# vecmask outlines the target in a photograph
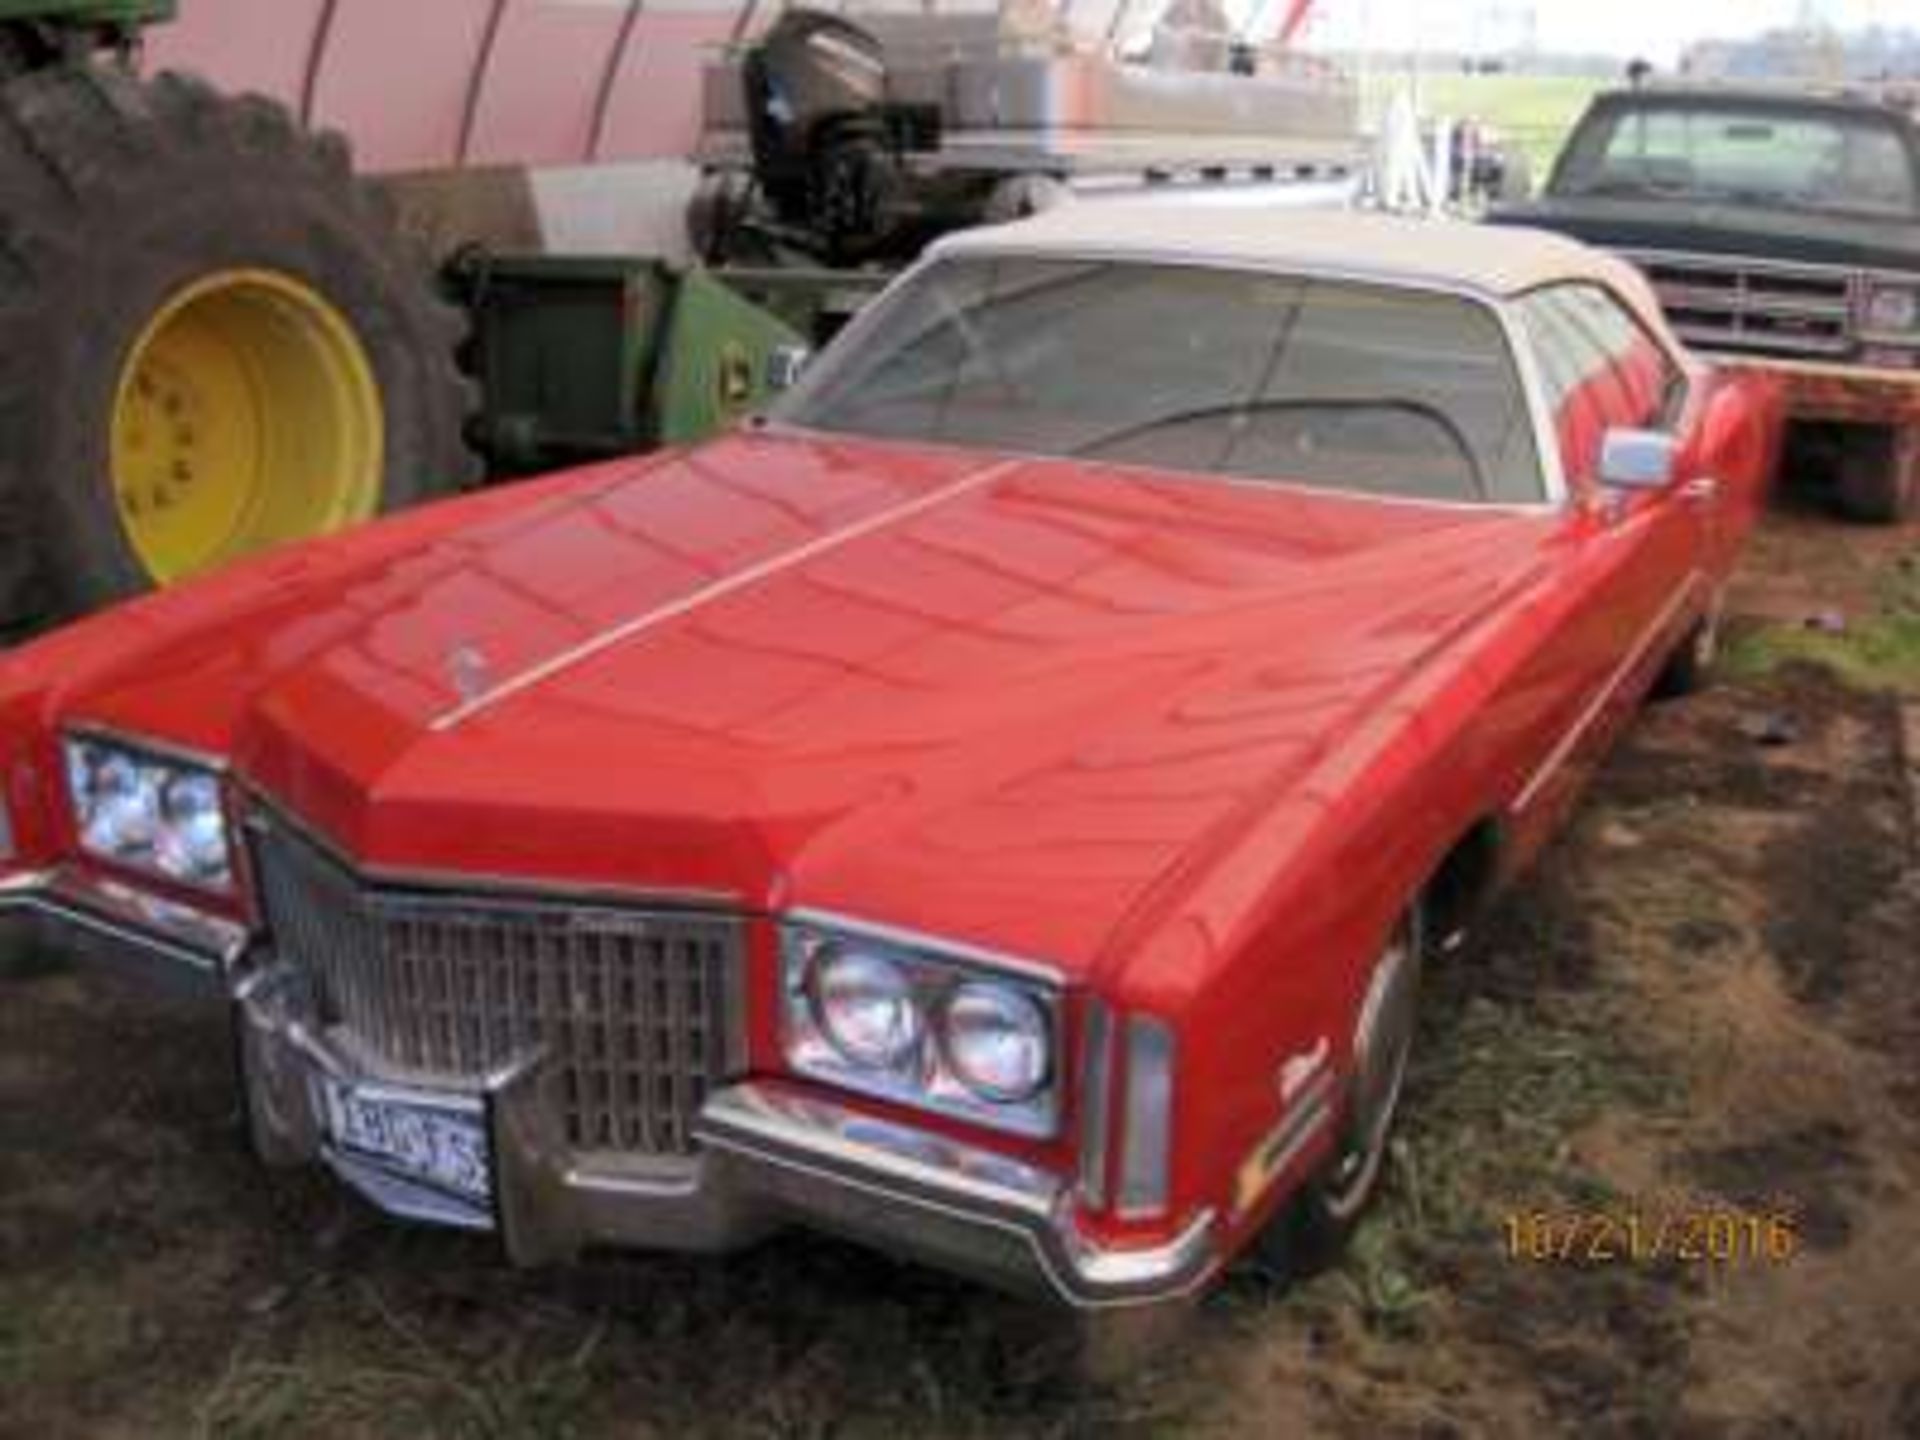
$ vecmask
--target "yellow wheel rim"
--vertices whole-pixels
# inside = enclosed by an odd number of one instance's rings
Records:
[[[180,580],[280,542],[329,532],[370,517],[378,510],[384,461],[384,414],[371,363],[348,321],[316,291],[287,275],[261,270],[233,270],[210,275],[172,295],[128,352],[116,396],[111,443],[112,479],[120,521],[136,554],[156,584]]]

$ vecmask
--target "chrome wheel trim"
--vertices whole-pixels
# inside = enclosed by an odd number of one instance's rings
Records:
[[[1375,966],[1356,1029],[1351,1108],[1346,1149],[1334,1164],[1321,1200],[1329,1217],[1342,1224],[1358,1213],[1375,1188],[1404,1084],[1415,1031],[1423,948],[1417,919],[1411,913],[1401,921]]]
[[[1692,658],[1697,670],[1704,671],[1711,669],[1717,662],[1720,654],[1725,604],[1725,589],[1714,594],[1695,633]]]

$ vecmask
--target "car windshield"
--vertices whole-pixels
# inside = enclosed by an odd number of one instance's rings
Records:
[[[1030,455],[1083,458],[1369,494],[1464,502],[1538,502],[1545,496],[1530,415],[1503,325],[1487,305],[1454,295],[1251,271],[1157,263],[1018,257],[966,257],[937,261],[898,286],[823,357],[776,417],[806,428],[890,439],[960,444]]]
[[[1907,146],[1892,120],[1713,103],[1709,105],[1647,104],[1616,107],[1597,116],[1576,138],[1555,189],[1560,193],[1681,196],[1796,209],[1915,218],[1920,215],[1920,187]]]

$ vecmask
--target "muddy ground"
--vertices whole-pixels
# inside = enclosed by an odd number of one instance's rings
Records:
[[[1920,543],[1913,534],[1848,529],[1803,510],[1770,521],[1741,580],[1730,675],[1706,696],[1650,709],[1540,872],[1432,982],[1417,1070],[1385,1200],[1340,1268],[1292,1290],[1240,1272],[1202,1307],[1185,1335],[1114,1385],[1083,1381],[1056,1316],[827,1241],[794,1236],[724,1263],[638,1258],[555,1275],[504,1271],[480,1243],[388,1225],[317,1177],[267,1177],[240,1153],[224,1032],[216,1018],[61,973],[0,982],[0,1436],[486,1436],[1146,1434],[1920,1436],[1920,894],[1901,740],[1901,690],[1920,691]],[[1754,1253],[1753,1230],[1734,1259],[1616,1258],[1514,1258],[1508,1221],[1537,1212],[1639,1220],[1643,1251],[1660,1217],[1715,1213],[1775,1220],[1791,1254]]]

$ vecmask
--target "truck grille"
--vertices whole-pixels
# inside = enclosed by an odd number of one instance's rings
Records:
[[[1706,349],[1794,357],[1846,357],[1853,349],[1852,321],[1857,279],[1844,270],[1780,264],[1761,260],[1640,252],[1627,255],[1649,276],[1672,326],[1682,339]]]
[[[386,1065],[424,1078],[476,1082],[540,1049],[547,1057],[548,1097],[575,1151],[680,1155],[692,1151],[691,1125],[706,1095],[727,1076],[729,1022],[745,947],[742,921],[734,916],[374,888],[280,824],[256,821],[249,829],[264,911],[279,954],[308,977],[322,1024]]]

